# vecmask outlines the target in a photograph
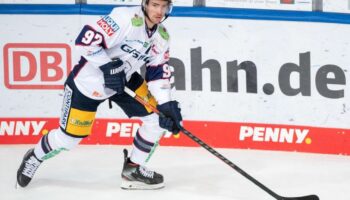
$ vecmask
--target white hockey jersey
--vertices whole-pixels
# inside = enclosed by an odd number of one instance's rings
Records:
[[[84,26],[75,43],[78,50],[81,55],[81,59],[72,72],[75,76],[74,80],[77,87],[84,95],[93,99],[105,99],[115,94],[116,92],[104,87],[104,82],[103,73],[98,67],[109,62],[114,58],[118,58],[127,63],[125,71],[128,81],[133,73],[137,71],[145,64],[146,66],[146,74],[145,79],[152,94],[160,104],[170,100],[170,85],[169,81],[171,74],[168,64],[169,58],[169,34],[162,24],[157,25],[156,29],[149,31],[146,27],[144,16],[140,6],[134,7],[118,7],[113,9],[110,14],[102,17],[91,23]]]

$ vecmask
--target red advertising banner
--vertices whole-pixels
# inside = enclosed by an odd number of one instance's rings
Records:
[[[315,127],[268,124],[243,123],[223,122],[195,121],[184,121],[184,127],[209,145],[215,148],[228,148],[251,149],[304,152],[317,153],[350,155],[350,129],[325,128]],[[47,134],[50,130],[58,126],[58,118],[0,118],[0,144],[33,144],[37,143],[43,134]],[[122,119],[96,119],[93,129],[93,133],[88,137],[83,140],[82,144],[106,144],[123,145],[132,144],[133,137],[142,122],[136,120]],[[166,146],[199,146],[194,142],[183,134],[177,140],[168,133],[164,137],[159,144]]]

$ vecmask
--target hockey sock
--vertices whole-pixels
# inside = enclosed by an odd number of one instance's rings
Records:
[[[51,131],[47,134],[43,136],[39,142],[35,147],[34,152],[35,156],[41,160],[45,160],[51,158],[55,156],[64,150],[67,151],[78,145],[82,138],[76,138],[69,136],[64,133],[59,129],[56,129]]]

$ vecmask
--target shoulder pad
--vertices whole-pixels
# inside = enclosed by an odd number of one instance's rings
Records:
[[[169,34],[164,26],[160,26],[158,29],[158,31],[160,35],[164,40],[168,41],[170,36],[169,35]]]
[[[144,21],[143,17],[138,16],[140,15],[135,14],[134,17],[131,18],[131,20],[132,26],[139,27],[143,25]]]

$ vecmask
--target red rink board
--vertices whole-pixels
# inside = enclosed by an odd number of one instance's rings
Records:
[[[270,124],[244,123],[197,121],[184,121],[184,127],[192,133],[214,148],[228,148],[251,149],[291,151],[318,153],[350,155],[350,129],[325,128],[317,127]],[[43,134],[58,126],[58,118],[0,118],[0,144],[33,144],[37,143]],[[127,145],[131,144],[133,137],[141,122],[136,120],[122,119],[96,119],[93,128],[93,133],[88,137],[83,140],[82,144],[104,144]],[[199,146],[186,136],[182,134],[178,140],[166,134],[159,144],[166,146]]]

